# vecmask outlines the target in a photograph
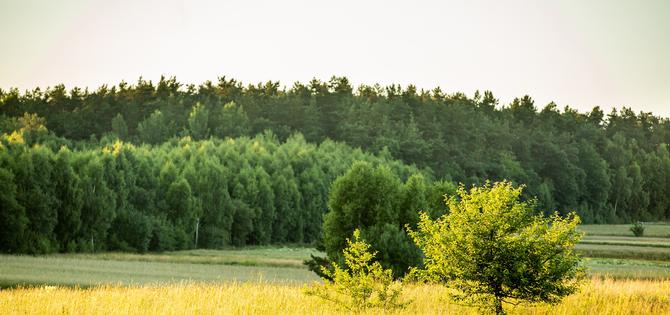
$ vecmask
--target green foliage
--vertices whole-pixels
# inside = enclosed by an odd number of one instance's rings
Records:
[[[81,214],[84,201],[83,191],[81,185],[81,181],[79,175],[74,171],[72,157],[73,153],[66,148],[62,148],[57,154],[54,167],[54,180],[57,184],[54,192],[57,199],[57,224],[54,228],[55,237],[59,244],[61,251],[73,251],[72,244],[76,241],[81,225]]]
[[[146,143],[153,144],[157,144],[163,142],[168,136],[168,122],[163,114],[160,110],[156,110],[145,120],[138,124],[137,129],[140,140]]]
[[[128,137],[128,127],[122,114],[119,113],[112,119],[111,124],[112,128],[112,132],[120,139],[126,140]]]
[[[469,185],[504,179],[527,185],[522,200],[536,198],[539,209],[555,209],[564,216],[574,209],[585,223],[628,223],[638,221],[657,221],[670,219],[670,120],[624,108],[605,115],[598,107],[585,114],[551,103],[541,109],[529,96],[516,99],[512,104],[501,104],[488,90],[471,98],[461,93],[446,94],[439,90],[418,90],[413,86],[351,86],[346,78],[334,77],[328,81],[315,80],[283,89],[279,81],[248,85],[226,78],[196,86],[179,84],[175,78],[162,78],[157,82],[142,80],[92,90],[75,88],[68,91],[63,85],[20,93],[16,88],[0,95],[0,142],[3,149],[0,166],[12,180],[2,200],[15,200],[19,207],[7,206],[3,216],[25,218],[11,221],[11,229],[23,231],[3,251],[44,252],[110,248],[115,236],[108,232],[117,217],[133,211],[146,217],[151,227],[150,250],[165,250],[186,246],[223,247],[232,245],[234,221],[243,223],[235,244],[320,243],[323,237],[322,226],[328,207],[330,185],[357,160],[380,166],[397,177],[385,196],[369,203],[382,223],[346,226],[346,237],[358,226],[373,247],[381,252],[381,266],[390,267],[385,251],[399,253],[409,248],[401,242],[404,224],[416,225],[416,210],[426,210],[433,219],[448,212],[442,195],[456,192],[452,180]],[[191,188],[191,204],[184,216],[168,215],[167,193],[171,185],[182,177]],[[235,214],[235,199],[248,207]],[[409,178],[421,168],[424,181]],[[164,175],[162,169],[169,161],[174,169]],[[195,244],[196,222],[200,222],[198,245]],[[345,240],[340,236],[335,256],[341,250]],[[238,177],[247,162],[251,171]],[[247,191],[237,195],[238,182]],[[404,273],[402,266],[394,266],[394,273]],[[411,251],[402,257],[417,257]]]
[[[357,229],[361,230],[366,240],[371,243],[372,247],[382,253],[380,261],[385,268],[392,268],[395,277],[401,277],[410,267],[420,264],[420,256],[418,250],[413,244],[401,228],[407,224],[415,224],[417,220],[415,211],[426,205],[423,178],[419,176],[410,178],[404,187],[398,178],[388,168],[381,166],[376,168],[366,162],[355,162],[346,174],[336,179],[331,188],[328,205],[330,211],[325,216],[323,230],[325,250],[331,260],[337,262],[343,259],[341,253],[346,244],[346,238]],[[401,211],[401,206],[408,208]]]
[[[388,158],[371,155],[328,140],[319,146],[307,143],[298,133],[281,143],[271,131],[253,138],[219,139],[196,141],[186,137],[156,146],[136,146],[113,138],[99,143],[79,146],[57,146],[57,153],[48,145],[28,145],[5,136],[0,143],[0,175],[3,180],[0,214],[2,228],[0,252],[31,253],[114,250],[145,252],[182,249],[293,243],[313,244],[320,241],[329,185],[337,177],[347,170],[354,160],[364,160],[380,165],[387,165],[390,173],[415,174],[417,169]]]
[[[637,221],[630,227],[630,231],[632,232],[634,236],[639,237],[643,236],[644,235],[645,227],[643,223],[638,221]]]
[[[188,120],[189,133],[193,139],[197,140],[201,140],[209,137],[210,132],[210,128],[208,127],[209,111],[201,103],[197,103],[192,109],[189,115]]]
[[[238,105],[234,102],[229,102],[220,107],[218,114],[214,115],[214,121],[212,125],[214,126],[214,134],[220,138],[231,137],[237,137],[249,134],[249,120],[243,106]]]
[[[315,273],[320,277],[326,280],[332,281],[334,279],[330,276],[332,273],[333,269],[331,261],[326,257],[316,256],[311,254],[309,259],[303,260],[303,265],[307,266],[308,270]],[[330,271],[327,274],[324,270]]]
[[[152,232],[151,221],[149,217],[137,211],[127,211],[118,214],[112,224],[111,229],[110,236],[108,241],[110,249],[115,250],[130,251],[134,251],[142,253],[148,251]]]
[[[2,204],[2,211],[0,211],[0,249],[5,252],[13,253],[21,251],[22,238],[28,222],[25,212],[25,209],[16,199],[17,188],[13,181],[13,174],[6,169],[0,169],[0,204]]]
[[[573,213],[562,219],[556,214],[548,218],[537,214],[532,203],[521,201],[522,188],[515,188],[507,181],[466,190],[463,186],[458,191],[458,195],[448,199],[450,213],[433,221],[426,213],[422,214],[417,231],[411,231],[410,235],[423,252],[425,269],[413,269],[414,276],[431,282],[440,283],[454,289],[452,298],[458,301],[482,305],[499,314],[503,312],[503,303],[538,302],[557,303],[563,297],[576,291],[583,271],[574,247],[581,237],[576,228],[580,218]]]
[[[173,78],[161,78],[157,83],[141,79],[134,84],[105,85],[96,90],[74,88],[68,92],[63,85],[21,93],[14,88],[0,96],[0,129],[4,142],[45,145],[57,152],[63,144],[72,148],[101,145],[97,139],[101,136],[108,142],[114,137],[137,144],[162,144],[189,135],[194,139],[252,137],[269,129],[281,141],[301,132],[309,142],[342,141],[353,147],[401,159],[403,163],[429,169],[434,179],[446,179],[467,184],[481,184],[486,180],[509,179],[515,183],[528,185],[523,198],[536,198],[542,209],[555,209],[564,215],[575,210],[585,223],[628,223],[636,221],[660,221],[670,219],[670,156],[666,147],[670,140],[670,120],[624,107],[605,115],[599,107],[584,113],[549,102],[544,109],[529,96],[518,97],[510,104],[501,104],[488,90],[470,97],[462,93],[446,94],[439,89],[419,90],[413,86],[361,86],[355,89],[345,77],[334,77],[327,81],[313,80],[307,84],[295,83],[291,88],[282,88],[279,81],[245,85],[233,79],[222,77],[217,83],[207,82],[198,86],[180,84]],[[314,237],[314,232],[289,238],[307,240]],[[291,225],[300,225],[307,218],[293,217]],[[299,176],[305,169],[294,168],[295,176]],[[442,213],[441,204],[434,211]],[[319,219],[315,211],[310,218]],[[404,182],[407,174],[399,174]],[[334,178],[328,178],[326,188]]]
[[[372,252],[369,245],[360,239],[360,231],[356,229],[353,233],[353,240],[346,239],[347,246],[343,250],[344,265],[333,264],[333,271],[323,266],[321,271],[325,274],[323,285],[314,285],[305,289],[305,294],[316,296],[334,303],[348,310],[358,310],[377,307],[387,309],[398,308],[404,305],[399,300],[403,285],[398,281],[394,281],[392,271],[388,269],[384,269],[379,262],[372,262],[377,252]]]

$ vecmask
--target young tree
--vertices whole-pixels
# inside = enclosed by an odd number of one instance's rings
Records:
[[[164,141],[169,137],[169,133],[168,122],[160,110],[156,110],[146,119],[138,124],[137,131],[138,131],[139,139],[143,142],[151,144],[156,144],[160,143]]]
[[[557,303],[562,298],[576,291],[583,271],[579,257],[574,250],[574,246],[582,236],[575,230],[580,221],[575,213],[563,218],[558,216],[546,217],[535,214],[534,204],[520,200],[522,187],[514,188],[510,182],[505,181],[481,187],[475,187],[468,191],[462,186],[458,191],[458,197],[453,196],[448,201],[450,213],[434,221],[423,212],[417,231],[410,231],[410,235],[423,251],[425,270],[413,269],[414,274],[427,281],[441,283],[455,290],[451,297],[458,301],[480,303],[493,309],[496,314],[504,314],[503,303],[540,302]]]
[[[104,240],[107,238],[108,231],[116,214],[116,196],[114,192],[108,185],[104,177],[104,163],[101,157],[91,157],[89,161],[76,162],[83,164],[79,171],[81,178],[81,188],[83,192],[83,202],[81,210],[81,228],[79,232],[82,243],[80,249],[87,249],[92,251],[105,248]]]
[[[64,147],[57,154],[54,167],[54,181],[59,184],[55,186],[55,195],[58,200],[57,207],[57,217],[58,221],[54,229],[55,237],[61,246],[60,250],[63,251],[73,250],[76,241],[76,237],[81,225],[81,212],[84,202],[83,190],[82,190],[79,177],[74,171],[72,164],[71,151]]]
[[[188,117],[188,122],[189,134],[196,140],[201,140],[206,138],[209,136],[210,130],[208,126],[209,112],[207,108],[200,103],[196,103],[193,107]]]
[[[232,101],[222,106],[214,117],[212,125],[214,129],[213,131],[214,135],[221,138],[230,137],[237,137],[248,134],[249,130],[249,119],[242,105],[238,105]]]
[[[306,294],[316,296],[335,303],[342,307],[352,311],[375,307],[388,308],[395,308],[404,306],[398,300],[402,289],[401,282],[394,281],[391,269],[384,269],[379,262],[373,262],[376,253],[371,250],[370,245],[360,239],[360,232],[357,228],[353,233],[353,240],[346,239],[347,246],[343,251],[344,261],[346,266],[335,264],[332,271],[324,267],[321,271],[325,274],[324,285],[313,286],[306,289]]]

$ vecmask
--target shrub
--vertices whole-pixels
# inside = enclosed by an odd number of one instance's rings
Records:
[[[642,222],[637,221],[631,226],[630,231],[637,237],[641,237],[644,235],[645,227]]]
[[[324,284],[311,286],[305,289],[306,294],[319,297],[325,300],[330,301],[348,310],[356,310],[375,307],[384,308],[396,308],[401,307],[405,304],[399,302],[399,297],[403,285],[398,281],[394,281],[391,269],[383,269],[379,262],[371,262],[377,252],[370,252],[370,245],[360,239],[360,232],[357,228],[353,234],[353,241],[346,239],[347,245],[343,251],[346,268],[335,263],[332,270],[322,266],[321,271],[326,275],[323,279]]]

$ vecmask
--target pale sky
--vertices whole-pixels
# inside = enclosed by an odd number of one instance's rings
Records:
[[[612,106],[626,106],[670,118],[670,1],[665,0],[475,1],[296,1],[198,1],[164,0],[158,1],[0,0],[0,88],[17,87],[22,90],[64,84],[69,88],[77,86],[95,89],[102,84],[118,84],[122,79],[133,84],[140,76],[156,81],[161,75],[176,76],[179,82],[199,84],[225,75],[249,83],[272,80],[290,87],[294,81],[307,82],[314,77],[325,80],[335,75],[348,77],[353,84],[414,84],[420,88],[431,89],[438,86],[448,93],[463,92],[471,96],[475,90],[491,90],[505,105],[515,97],[530,94],[540,109],[551,101],[586,111],[597,105],[609,112]]]

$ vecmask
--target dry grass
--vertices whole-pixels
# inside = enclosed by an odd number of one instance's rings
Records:
[[[305,296],[302,292],[301,286],[263,283],[198,284],[194,283],[125,287],[105,286],[86,289],[55,287],[22,288],[0,291],[0,314],[280,314],[326,314],[343,312],[334,306],[317,298]],[[670,314],[670,281],[660,281],[593,279],[579,293],[569,297],[556,306],[512,307],[506,309],[512,314]],[[408,287],[402,298],[413,301],[404,310],[386,311],[375,309],[364,312],[364,314],[448,314],[477,314],[477,309],[450,304],[444,299],[445,289],[435,286],[418,285]]]

